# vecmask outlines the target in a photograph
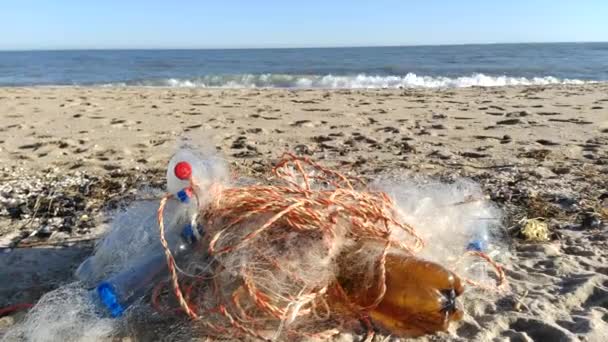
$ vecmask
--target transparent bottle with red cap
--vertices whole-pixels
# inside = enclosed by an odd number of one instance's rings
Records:
[[[191,187],[192,179],[196,175],[203,178],[208,170],[197,170],[196,168],[205,167],[204,163],[192,153],[182,150],[175,155],[170,161],[167,172],[167,189],[179,204],[170,206],[172,212],[169,216],[173,218],[165,224],[165,236],[174,257],[177,261],[190,253],[202,236],[202,227],[198,224],[196,219],[198,204]],[[108,315],[112,317],[120,317],[129,306],[148,291],[155,283],[169,275],[164,252],[158,243],[153,245],[141,255],[136,256],[122,271],[111,275],[97,284],[95,288],[91,290],[91,297],[100,309],[102,315]],[[77,271],[77,276],[81,279],[94,279],[94,275],[89,273],[95,272],[95,255],[85,261]],[[148,227],[141,227],[145,229],[158,229],[155,212],[150,218],[146,220]],[[115,242],[112,247],[121,249],[119,237],[114,237]],[[111,234],[106,238],[113,238]]]

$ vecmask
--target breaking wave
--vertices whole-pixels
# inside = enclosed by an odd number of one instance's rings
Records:
[[[526,85],[575,84],[582,84],[592,82],[575,79],[562,79],[550,76],[528,78],[524,77],[492,76],[479,73],[461,77],[421,76],[411,73],[401,76],[381,76],[361,74],[350,76],[324,75],[253,74],[233,75],[212,75],[189,79],[181,79],[173,78],[106,84],[106,86],[139,86],[162,87],[181,87],[194,88],[198,87],[221,88],[307,88],[340,89],[381,88],[454,88],[480,86],[478,87],[488,87]]]

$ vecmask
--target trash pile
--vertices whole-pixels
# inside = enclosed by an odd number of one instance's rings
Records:
[[[96,247],[95,253],[81,264],[76,273],[78,282],[47,294],[30,312],[23,323],[9,331],[4,340],[35,340],[39,337],[67,340],[108,337],[120,334],[130,311],[141,306],[149,306],[160,316],[186,315],[197,336],[283,340],[297,338],[328,338],[346,330],[365,332],[370,340],[377,328],[398,336],[418,336],[447,330],[451,322],[463,318],[462,307],[458,300],[468,284],[481,289],[500,290],[506,287],[504,272],[492,259],[500,250],[499,241],[500,211],[488,202],[474,183],[462,182],[449,185],[379,181],[371,185],[322,166],[306,158],[285,154],[265,184],[239,185],[239,180],[231,179],[222,159],[183,148],[172,157],[167,170],[167,194],[157,203],[139,202],[114,218],[111,229]],[[72,321],[52,316],[67,307]]]

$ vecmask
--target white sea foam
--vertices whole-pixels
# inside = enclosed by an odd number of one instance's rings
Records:
[[[480,86],[478,87],[488,87],[526,85],[575,84],[592,83],[588,81],[573,79],[562,79],[550,76],[526,78],[527,77],[492,76],[479,73],[468,76],[454,77],[455,78],[436,76],[420,76],[413,73],[409,73],[404,76],[384,76],[360,74],[351,76],[321,75],[252,74],[234,75],[213,75],[190,79],[180,79],[174,78],[133,82],[117,84],[109,84],[109,86],[122,86],[126,85],[139,86],[181,87],[188,88],[202,87],[219,88],[310,88],[333,89],[396,88],[454,88]]]

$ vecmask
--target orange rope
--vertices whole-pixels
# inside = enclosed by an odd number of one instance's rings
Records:
[[[484,253],[479,251],[467,251],[464,256],[475,256],[480,258],[484,260],[493,267],[495,273],[497,278],[495,286],[488,286],[475,281],[471,279],[464,277],[460,276],[465,282],[471,285],[482,289],[494,291],[501,291],[505,289],[507,284],[506,277],[505,273],[502,267],[491,258],[491,257]]]
[[[165,236],[163,215],[164,209],[168,199],[174,196],[169,194],[161,199],[158,211],[158,219],[160,235],[160,241],[164,251],[168,268],[170,273],[172,285],[173,285],[174,293],[181,307],[188,316],[193,319],[198,319],[198,315],[193,311],[185,300],[179,284],[179,278],[177,274],[175,260],[169,247]]]

